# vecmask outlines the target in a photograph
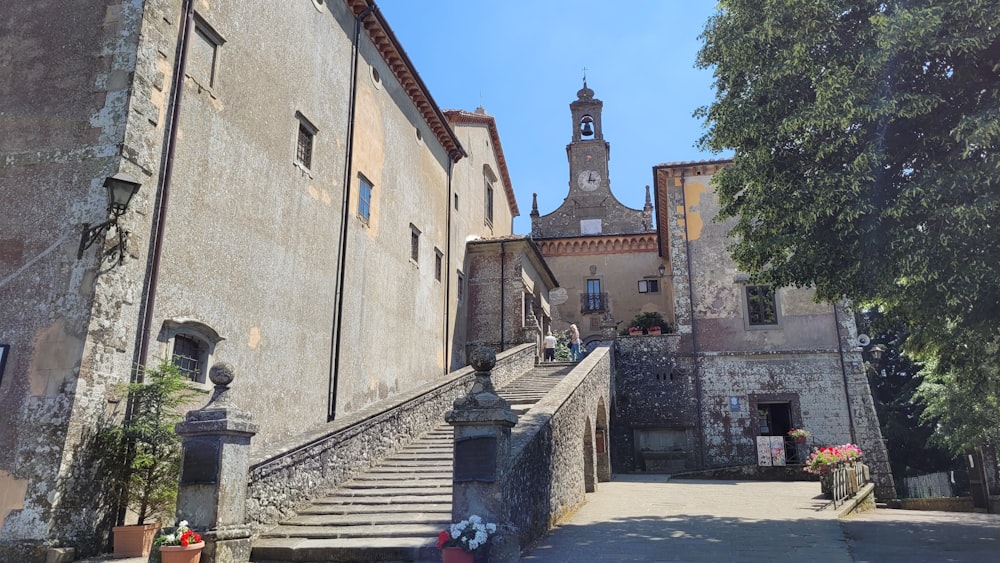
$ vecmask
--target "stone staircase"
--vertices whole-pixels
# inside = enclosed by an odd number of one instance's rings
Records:
[[[437,534],[451,524],[453,434],[451,426],[442,423],[373,468],[314,502],[295,516],[260,536],[253,546],[251,561],[258,563],[301,562],[421,562],[440,561],[440,553],[436,547]],[[518,415],[525,413],[562,379],[576,364],[552,363],[538,366],[498,391]]]

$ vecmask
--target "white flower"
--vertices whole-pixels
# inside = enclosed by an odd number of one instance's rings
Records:
[[[482,521],[481,517],[477,515],[471,515],[468,521],[474,524],[480,524]]]
[[[497,529],[497,528],[496,524],[492,523],[487,523],[485,526],[488,532],[491,533],[495,533]]]
[[[187,522],[189,521],[183,520],[179,522],[178,527],[180,528],[184,528],[188,527],[189,523]]]

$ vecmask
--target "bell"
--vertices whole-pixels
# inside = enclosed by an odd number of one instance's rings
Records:
[[[594,134],[590,121],[585,121],[581,132],[583,136],[590,136]]]

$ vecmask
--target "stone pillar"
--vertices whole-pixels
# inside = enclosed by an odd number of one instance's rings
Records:
[[[506,523],[512,522],[503,503],[503,486],[511,449],[510,430],[516,423],[517,417],[505,400],[496,394],[491,378],[491,371],[497,362],[493,350],[487,347],[479,347],[470,355],[470,362],[475,371],[475,382],[468,393],[454,401],[452,410],[445,414],[446,421],[454,427],[454,455],[452,519],[456,522],[477,514],[488,522],[497,523],[500,528],[490,539],[488,552],[475,554],[477,562],[499,562],[518,561],[520,548],[517,531]]]
[[[177,424],[174,430],[182,437],[183,455],[177,502],[177,520],[188,520],[191,528],[201,533],[206,545],[201,558],[202,563],[244,563],[249,561],[251,530],[246,521],[246,502],[249,464],[248,453],[251,438],[259,430],[248,414],[240,410],[230,400],[229,385],[235,376],[230,365],[220,363],[212,367],[209,378],[215,385],[213,396],[203,408],[188,412],[184,421]]]

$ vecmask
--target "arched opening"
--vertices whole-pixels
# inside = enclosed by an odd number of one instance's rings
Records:
[[[594,438],[592,428],[592,423],[590,417],[586,417],[583,439],[584,475],[585,492],[595,492],[597,488],[597,483],[595,467],[595,455]]]
[[[598,399],[596,418],[597,421],[595,435],[596,464],[597,478],[597,482],[606,482],[611,480],[612,475],[609,438],[610,436],[608,423],[609,415],[606,403],[603,396]]]

